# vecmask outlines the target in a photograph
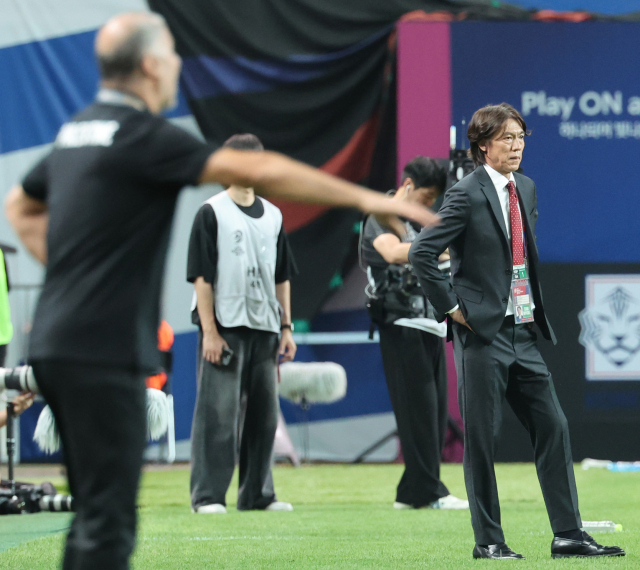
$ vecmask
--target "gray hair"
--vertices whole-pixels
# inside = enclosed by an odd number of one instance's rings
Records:
[[[129,77],[138,69],[144,56],[152,52],[161,33],[167,26],[165,19],[158,14],[149,13],[147,18],[137,23],[125,40],[107,53],[96,52],[101,78],[105,80],[122,79]]]

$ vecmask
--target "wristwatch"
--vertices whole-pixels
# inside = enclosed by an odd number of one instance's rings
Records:
[[[293,323],[289,323],[291,324],[281,324],[281,331],[285,329],[290,329],[292,333],[293,331],[294,333],[294,328],[295,328]]]

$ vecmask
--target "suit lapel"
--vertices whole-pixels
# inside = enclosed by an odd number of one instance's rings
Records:
[[[508,243],[507,231],[501,205],[494,185],[485,168],[481,165],[476,169],[475,173],[483,191],[490,205],[495,218],[501,228],[504,239]]]
[[[526,179],[521,176],[518,173],[514,173],[514,177],[516,182],[516,189],[520,200],[520,204],[528,221],[528,215],[530,211],[531,207],[531,191],[526,182],[525,183]]]

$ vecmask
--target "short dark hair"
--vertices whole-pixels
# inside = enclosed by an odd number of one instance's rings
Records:
[[[243,134],[237,134],[230,137],[222,146],[239,150],[246,150],[263,151],[264,147],[261,141],[256,135],[249,133],[245,133]]]
[[[474,113],[468,127],[467,136],[470,142],[469,156],[473,159],[475,165],[486,164],[485,154],[479,146],[489,141],[500,132],[504,125],[509,119],[513,119],[520,124],[526,136],[530,135],[523,118],[520,114],[514,107],[507,103],[502,103],[498,105],[487,105]]]
[[[428,157],[421,156],[417,156],[405,165],[402,175],[402,181],[409,177],[412,180],[416,188],[425,188],[434,187],[438,188],[440,193],[444,191],[446,180],[446,170],[438,164],[435,160]]]
[[[139,68],[144,57],[149,51],[166,25],[164,18],[158,14],[152,14],[146,21],[138,23],[125,40],[108,53],[96,53],[101,78],[105,80],[121,79],[129,77]]]

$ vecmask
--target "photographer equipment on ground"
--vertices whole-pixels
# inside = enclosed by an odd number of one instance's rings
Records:
[[[32,514],[42,512],[74,512],[73,496],[57,494],[55,487],[50,483],[43,483],[39,485],[17,482],[10,480],[2,480],[0,484],[0,515],[19,514]]]
[[[0,410],[0,427],[6,426],[6,438],[8,465],[8,480],[0,480],[0,515],[30,513],[36,513],[42,511],[73,511],[73,498],[65,495],[58,495],[54,486],[50,483],[43,483],[39,485],[14,481],[14,456],[16,443],[15,439],[14,422],[15,418],[31,405],[38,390],[31,368],[27,366],[14,368],[0,368],[0,395],[4,401],[4,389],[18,390],[23,392],[16,396],[12,402],[7,403],[6,410]]]
[[[73,497],[66,495],[58,495],[54,487],[49,483],[38,485],[15,482],[13,478],[13,463],[15,444],[13,420],[30,406],[39,390],[34,376],[32,367],[25,365],[12,368],[0,368],[0,396],[4,396],[4,390],[17,390],[23,392],[7,405],[6,411],[0,409],[0,427],[7,425],[7,452],[9,471],[9,480],[0,482],[0,514],[33,513],[43,511],[73,511]],[[160,390],[148,387],[146,392],[147,412],[147,439],[157,440],[167,432],[168,422],[167,396]],[[49,406],[45,406],[40,414],[34,434],[33,439],[44,452],[49,454],[54,453],[61,448],[61,441],[54,417]]]

